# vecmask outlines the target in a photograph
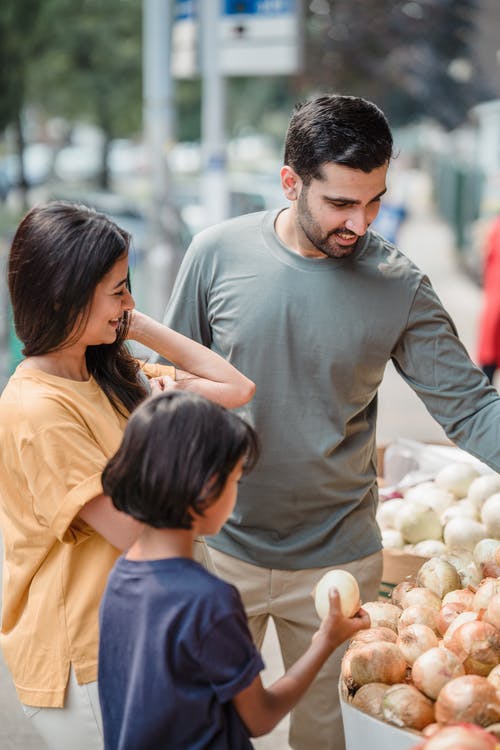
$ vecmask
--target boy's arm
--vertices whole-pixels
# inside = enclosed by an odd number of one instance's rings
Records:
[[[263,685],[260,676],[256,677],[250,686],[239,693],[233,699],[234,705],[251,736],[259,736],[270,732],[276,725],[296,704],[313,681],[322,666],[331,654],[341,643],[350,638],[358,631],[370,627],[369,615],[361,609],[351,618],[346,618],[341,614],[339,594],[334,588],[329,592],[330,608],[328,616],[323,620],[309,647],[305,653],[283,676],[266,689]]]

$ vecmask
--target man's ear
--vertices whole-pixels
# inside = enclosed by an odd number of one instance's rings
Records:
[[[293,201],[299,197],[301,185],[301,179],[293,169],[289,165],[284,165],[280,171],[281,183],[284,194],[287,199]]]

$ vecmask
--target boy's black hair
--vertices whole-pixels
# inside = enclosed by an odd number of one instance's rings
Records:
[[[329,162],[361,170],[367,173],[389,162],[393,151],[393,139],[388,122],[384,114],[374,103],[359,97],[343,95],[331,95],[319,97],[296,105],[286,135],[285,144],[284,163],[292,167],[307,186],[313,179],[323,179],[321,167]]]
[[[252,468],[257,460],[259,452],[258,438],[253,428],[237,415],[199,395],[180,391],[169,391],[149,398],[134,411],[126,427],[121,446],[105,467],[102,477],[103,491],[110,496],[116,508],[151,526],[158,528],[192,528],[192,513],[201,514],[221,493],[228,477],[240,459],[245,458],[245,470]]]

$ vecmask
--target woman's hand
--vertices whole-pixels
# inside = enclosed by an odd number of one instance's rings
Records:
[[[179,389],[179,384],[169,376],[165,374],[165,376],[156,377],[150,379],[151,395],[157,395],[163,392],[171,390]]]

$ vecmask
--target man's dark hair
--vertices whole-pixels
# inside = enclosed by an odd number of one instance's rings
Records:
[[[389,162],[393,148],[393,139],[388,122],[383,112],[373,103],[358,97],[338,95],[331,95],[316,98],[296,105],[286,134],[284,164],[291,166],[307,186],[312,179],[323,179],[321,168],[325,163],[334,163],[361,170],[367,173]]]
[[[105,467],[102,477],[103,491],[110,496],[116,508],[151,526],[158,528],[192,528],[192,513],[203,514],[203,510],[215,501],[222,491],[229,475],[242,457],[245,461],[245,470],[251,469],[257,460],[259,452],[258,439],[252,427],[235,414],[199,395],[180,391],[169,391],[147,399],[133,413],[126,427],[121,446]]]

